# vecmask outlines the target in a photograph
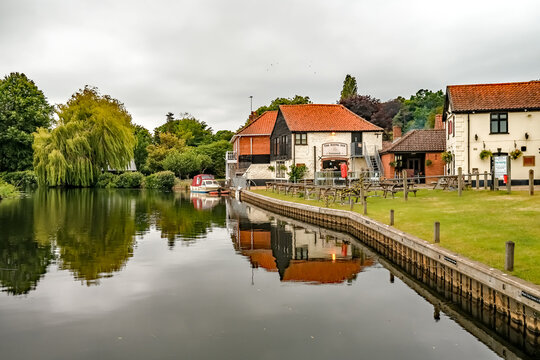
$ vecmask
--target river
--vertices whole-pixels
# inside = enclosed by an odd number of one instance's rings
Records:
[[[205,359],[223,358],[246,359],[471,359],[526,358],[527,347],[516,347],[419,285],[357,241],[345,235],[269,213],[227,198],[192,197],[188,194],[119,190],[72,189],[68,190],[42,190],[30,193],[21,199],[0,200],[0,355],[5,359]]]

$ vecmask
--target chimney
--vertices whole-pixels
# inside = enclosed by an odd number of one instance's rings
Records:
[[[400,138],[401,138],[402,134],[402,131],[401,126],[396,126],[398,125],[394,126],[393,127],[393,142],[394,142]]]
[[[249,119],[248,123],[250,123],[257,118],[257,113],[254,111],[253,110],[249,116],[248,121]]]
[[[445,129],[444,124],[442,120],[442,114],[437,114],[435,117],[434,129]]]

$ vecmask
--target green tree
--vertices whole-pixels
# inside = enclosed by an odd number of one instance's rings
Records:
[[[201,144],[212,142],[213,133],[211,128],[203,121],[198,120],[188,113],[182,114],[182,119],[173,120],[169,120],[169,113],[167,116],[167,122],[154,130],[156,140],[159,140],[159,134],[166,133],[170,133],[185,141],[187,146],[197,146]]]
[[[133,158],[133,151],[135,144],[135,138],[132,131],[131,118],[123,104],[107,95],[100,95],[97,89],[88,86],[73,95],[67,103],[58,107],[57,114],[59,118],[59,125],[51,131],[41,127],[34,136],[34,166],[39,185],[58,186],[80,186],[85,187],[93,185],[100,173],[108,168],[121,170],[127,167]]]
[[[444,102],[444,94],[442,90],[434,92],[426,89],[420,89],[416,94],[411,96],[410,99],[400,99],[402,104],[400,110],[393,119],[393,124],[402,126],[404,131],[405,132],[412,129],[432,128],[434,124],[434,118],[437,113],[442,113]]]
[[[213,140],[214,142],[222,140],[229,141],[231,140],[234,135],[234,132],[229,130],[220,130],[216,132],[217,133],[213,136]]]
[[[344,81],[340,99],[342,101],[350,97],[357,95],[357,85],[355,77],[354,77],[349,74],[347,74]]]
[[[43,93],[24,73],[12,73],[0,81],[0,171],[15,171],[31,169],[33,153],[32,146],[34,133],[38,127],[49,128],[52,122],[53,107],[49,105]]]
[[[202,161],[204,161],[207,166],[211,161],[208,156],[198,154],[192,147],[188,150],[183,152],[176,151],[172,151],[167,155],[163,161],[163,165],[164,169],[174,172],[179,178],[185,177],[187,178],[191,175],[197,172],[202,172],[201,169]]]
[[[133,129],[136,142],[134,149],[134,161],[138,171],[145,173],[149,172],[148,171],[145,166],[147,161],[148,153],[147,147],[152,143],[152,137],[149,131],[145,128],[139,125],[135,125]]]
[[[220,140],[215,142],[197,147],[196,151],[200,154],[208,156],[211,160],[212,165],[207,168],[208,172],[213,174],[219,178],[223,178],[225,175],[225,156],[226,152],[232,150],[232,144],[228,141],[224,140]]]
[[[277,98],[272,101],[269,106],[262,106],[258,108],[255,112],[260,115],[267,111],[271,111],[278,110],[280,105],[291,105],[308,104],[312,103],[309,96],[303,96],[295,95],[294,98]]]
[[[148,155],[145,167],[146,170],[152,173],[165,170],[163,166],[163,161],[165,158],[171,151],[182,152],[185,147],[185,140],[178,138],[176,135],[166,132],[158,134],[158,141],[154,144],[150,144],[147,148]]]

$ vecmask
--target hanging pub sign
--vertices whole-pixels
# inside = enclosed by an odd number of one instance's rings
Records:
[[[507,166],[508,156],[504,155],[504,156],[493,155],[494,172],[494,176],[497,178],[502,179],[506,174],[507,176]]]
[[[331,143],[326,143],[322,144],[322,156],[326,157],[331,156],[335,156],[346,157],[348,154],[348,147],[346,143],[340,143],[335,142]]]

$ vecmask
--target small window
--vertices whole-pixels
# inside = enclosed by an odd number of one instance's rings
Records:
[[[307,145],[307,133],[295,133],[295,145]]]
[[[493,134],[504,134],[508,133],[508,114],[506,113],[492,113],[490,116],[490,133]]]

